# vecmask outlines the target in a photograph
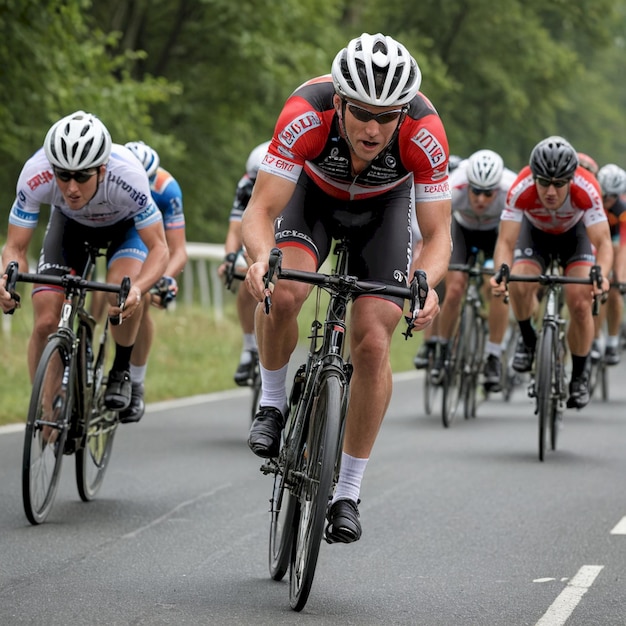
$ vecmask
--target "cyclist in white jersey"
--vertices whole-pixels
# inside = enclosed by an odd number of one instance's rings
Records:
[[[453,244],[451,264],[464,264],[468,262],[473,248],[483,252],[486,260],[492,259],[501,215],[509,188],[517,176],[514,172],[506,168],[500,155],[493,151],[484,149],[474,153],[453,172],[450,178],[452,194],[452,221],[451,232]],[[439,379],[450,341],[459,317],[462,299],[468,280],[466,272],[448,271],[445,280],[445,295],[439,317],[439,341],[441,348],[431,374],[435,381]],[[508,308],[502,299],[493,299],[489,308],[489,338],[485,346],[484,385],[487,391],[498,392],[501,388],[501,360],[502,344],[508,323]]]
[[[112,143],[108,130],[95,115],[78,111],[54,123],[47,134],[43,146],[24,165],[18,180],[16,198],[10,211],[7,239],[2,256],[3,268],[11,261],[17,261],[21,271],[28,271],[27,253],[43,204],[51,207],[50,216],[38,262],[37,272],[58,275],[83,271],[86,254],[82,241],[107,249],[107,282],[119,283],[125,275],[131,278],[130,291],[124,308],[120,309],[111,295],[108,314],[125,322],[111,328],[116,349],[105,397],[107,408],[120,411],[128,406],[131,396],[129,361],[141,317],[140,312],[142,297],[163,274],[169,257],[161,214],[152,200],[145,170],[129,150],[123,146]],[[32,378],[48,337],[57,327],[64,293],[60,287],[42,285],[34,287],[32,294],[34,325],[28,348],[29,371]],[[6,274],[0,280],[0,305],[6,314],[16,309],[16,303],[5,289]]]
[[[241,223],[244,212],[249,202],[259,169],[270,142],[266,141],[256,146],[249,154],[246,164],[246,172],[239,180],[229,218],[229,226],[225,242],[225,259],[218,269],[218,275],[223,276],[232,263],[237,263],[237,271],[245,272],[248,266],[240,267],[239,263],[243,247],[241,229]],[[258,351],[254,327],[254,320],[257,302],[247,288],[238,288],[237,293],[237,313],[243,336],[243,345],[237,368],[234,375],[234,380],[237,385],[245,386],[252,377]]]

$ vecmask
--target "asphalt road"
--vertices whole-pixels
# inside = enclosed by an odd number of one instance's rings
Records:
[[[363,538],[353,545],[323,545],[309,602],[300,614],[289,609],[287,581],[271,581],[267,567],[268,504],[273,479],[259,473],[260,462],[246,447],[249,400],[247,390],[150,407],[142,422],[119,428],[112,462],[98,499],[86,505],[80,501],[76,490],[72,457],[65,457],[60,490],[47,523],[32,528],[23,514],[20,481],[22,431],[0,433],[0,624],[64,625],[257,624],[384,624],[526,626],[626,625],[626,405],[625,364],[611,370],[611,402],[594,402],[580,412],[568,411],[558,447],[542,464],[537,458],[537,428],[532,404],[520,389],[507,404],[494,396],[480,406],[476,420],[460,420],[444,430],[438,415],[423,416],[420,377],[415,371],[397,378],[393,400],[364,479],[361,508]]]

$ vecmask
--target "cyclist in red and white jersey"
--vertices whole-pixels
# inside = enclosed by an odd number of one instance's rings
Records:
[[[290,96],[281,113],[242,222],[244,244],[252,262],[246,276],[246,284],[259,303],[265,296],[263,278],[268,269],[269,252],[277,244],[283,251],[283,266],[314,272],[329,254],[332,238],[349,233],[349,273],[364,279],[405,285],[411,261],[411,213],[414,205],[423,240],[419,261],[433,287],[444,277],[450,255],[450,194],[447,169],[448,147],[443,124],[432,104],[420,93],[421,71],[405,47],[388,36],[364,34],[353,40],[335,56],[331,74],[307,81]],[[389,356],[391,336],[402,315],[403,301],[389,297],[358,297],[351,308],[350,353],[354,368],[339,481],[328,514],[328,541],[355,542],[362,535],[357,506],[363,473],[390,399],[392,386]],[[286,383],[288,361],[298,339],[297,315],[310,290],[306,284],[279,280],[272,295],[273,305],[269,316],[257,309],[256,328],[262,375],[261,408],[250,430],[249,447],[260,457],[277,456],[287,408]],[[418,331],[428,325],[439,310],[436,292],[430,288],[425,306],[416,321]]]
[[[121,318],[125,322],[110,329],[117,345],[104,399],[107,408],[124,411],[131,401],[130,357],[140,324],[142,298],[163,274],[169,257],[161,213],[153,202],[145,170],[126,147],[113,143],[106,127],[96,116],[79,110],[56,122],[47,133],[43,146],[24,165],[18,180],[16,198],[10,212],[7,239],[2,256],[3,268],[10,261],[18,261],[20,271],[28,271],[27,252],[39,219],[41,205],[49,205],[51,209],[38,264],[38,272],[57,275],[83,271],[86,253],[82,241],[107,249],[107,282],[119,283],[125,275],[131,278],[130,291],[123,311],[109,299],[109,315]],[[63,301],[63,291],[60,287],[41,285],[32,290],[34,325],[28,348],[29,371],[32,379],[49,335],[56,329]],[[0,305],[6,314],[17,306],[5,288],[6,275],[0,281]]]
[[[609,290],[608,278],[614,256],[609,229],[597,180],[588,170],[580,166],[575,149],[560,136],[551,136],[538,143],[531,152],[529,165],[521,171],[509,192],[506,207],[502,214],[499,235],[494,256],[496,269],[503,263],[512,266],[511,271],[516,274],[535,275],[545,270],[550,257],[557,254],[566,276],[588,277],[590,266],[596,263],[601,267],[603,279],[602,289],[586,285],[568,284],[564,286],[565,299],[570,315],[567,338],[572,358],[572,373],[569,389],[568,408],[583,408],[589,401],[588,359],[594,334],[594,324],[591,305],[593,294]],[[513,368],[523,373],[531,369],[536,345],[536,334],[531,322],[532,315],[537,305],[538,283],[515,282],[510,284],[511,305],[522,334],[514,357]],[[495,295],[503,295],[505,287],[490,279]]]

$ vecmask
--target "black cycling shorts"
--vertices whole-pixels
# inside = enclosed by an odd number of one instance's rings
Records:
[[[412,258],[411,225],[412,199],[412,181],[408,181],[376,197],[351,201],[338,200],[326,194],[303,172],[300,177],[290,201],[275,222],[275,234],[278,247],[297,246],[306,248],[316,260],[318,269],[330,253],[332,241],[347,235],[349,244],[348,253],[348,273],[364,280],[373,280],[392,285],[405,285]],[[404,302],[400,299],[382,295],[380,297],[394,302],[403,309]]]

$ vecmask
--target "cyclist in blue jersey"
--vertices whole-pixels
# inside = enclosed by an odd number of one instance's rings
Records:
[[[249,202],[260,165],[266,153],[270,142],[266,141],[255,147],[249,155],[246,164],[246,171],[239,181],[230,214],[228,231],[225,243],[225,259],[218,269],[218,275],[223,276],[230,265],[238,262],[241,257],[242,245],[241,223],[244,212]],[[243,345],[238,366],[234,375],[234,380],[237,385],[245,386],[252,377],[258,349],[254,329],[254,319],[257,302],[247,288],[238,288],[237,293],[237,313],[243,336]],[[238,271],[247,271],[247,265],[241,269],[238,265]]]
[[[140,324],[143,297],[164,273],[169,257],[161,213],[152,199],[145,171],[126,147],[113,143],[106,127],[96,116],[78,110],[55,123],[47,133],[43,145],[24,165],[18,180],[16,198],[10,211],[7,239],[2,255],[2,267],[16,260],[21,271],[28,271],[28,249],[39,219],[41,205],[50,205],[51,211],[38,262],[37,272],[58,276],[83,270],[87,252],[78,242],[86,242],[107,250],[107,282],[119,283],[125,275],[131,278],[130,291],[123,310],[116,305],[114,296],[110,296],[108,314],[124,322],[110,329],[117,346],[104,399],[108,409],[122,411],[129,406],[131,395],[129,362]],[[32,379],[49,335],[56,330],[64,297],[63,288],[49,285],[37,285],[32,292],[34,324],[28,347],[28,365]],[[18,305],[6,288],[5,274],[0,280],[0,305],[4,313],[12,313]]]
[[[146,295],[136,342],[130,360],[130,377],[132,385],[132,397],[129,407],[120,413],[120,421],[127,423],[139,421],[145,412],[144,393],[144,385],[149,354],[154,339],[155,329],[150,313],[150,305],[165,308],[176,296],[178,288],[176,279],[182,271],[187,262],[186,235],[182,193],[180,185],[168,171],[161,167],[158,153],[148,145],[141,141],[125,143],[128,149],[137,157],[144,167],[148,176],[152,198],[162,215],[169,255],[169,261],[163,275],[158,282],[156,288]]]

